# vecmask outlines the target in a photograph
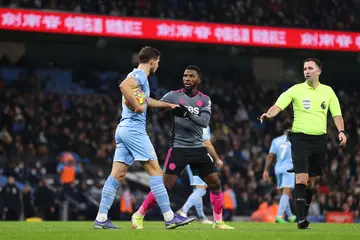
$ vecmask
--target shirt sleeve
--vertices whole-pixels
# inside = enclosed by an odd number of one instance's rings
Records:
[[[210,140],[211,136],[210,129],[209,125],[207,128],[203,128],[203,135],[202,136],[203,140]]]
[[[139,72],[133,72],[135,73],[130,73],[129,76],[134,78],[139,86],[142,86],[146,84],[147,78],[145,75]]]
[[[292,87],[280,95],[280,96],[277,100],[275,104],[277,106],[282,110],[283,110],[292,102],[293,98],[293,87]]]
[[[270,153],[276,154],[276,149],[274,148],[276,148],[274,139],[271,144],[271,146],[269,152]]]
[[[200,112],[200,113],[203,112],[208,112],[206,113],[211,114],[211,101],[210,97],[206,97],[204,100],[204,103],[202,108]]]
[[[165,94],[160,100],[161,101],[167,102],[168,103],[173,103],[175,102],[175,98],[173,93],[171,92],[169,92]]]
[[[332,117],[339,116],[343,115],[342,114],[340,106],[339,101],[334,91],[331,88],[331,95],[329,107],[330,111],[332,115]]]

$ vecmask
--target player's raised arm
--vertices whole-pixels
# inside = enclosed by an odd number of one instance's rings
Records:
[[[138,84],[135,78],[133,77],[129,77],[124,80],[123,80],[119,86],[121,91],[123,95],[130,104],[133,108],[134,106],[134,112],[138,112],[140,113],[144,112],[145,108],[145,106],[141,106],[136,99],[135,95],[133,91],[134,88],[138,87]]]

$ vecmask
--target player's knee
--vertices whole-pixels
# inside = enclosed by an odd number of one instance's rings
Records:
[[[149,175],[150,176],[162,176],[163,174],[163,173],[157,160],[146,161],[142,162],[141,163],[145,170]]]
[[[307,185],[308,181],[308,175],[306,174],[296,174],[296,184],[302,184]]]
[[[292,191],[292,189],[290,188],[283,188],[282,193],[283,194],[290,196]]]
[[[173,188],[174,184],[171,182],[164,182],[164,184],[165,188],[169,191]]]
[[[221,190],[221,182],[218,176],[213,174],[210,175],[206,177],[205,178],[207,184],[209,189],[214,191],[219,190]]]
[[[152,168],[149,173],[150,176],[162,176],[163,174],[162,170],[160,169],[162,168]]]
[[[164,177],[164,185],[167,190],[171,190],[175,184],[177,179],[177,177],[178,176],[174,175],[165,174]]]
[[[126,171],[120,171],[114,172],[114,170],[111,174],[116,180],[121,181],[123,180],[126,174]]]

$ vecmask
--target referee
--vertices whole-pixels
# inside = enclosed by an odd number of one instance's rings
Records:
[[[321,62],[317,59],[309,58],[304,61],[304,72],[305,82],[293,86],[283,93],[280,96],[276,102],[267,112],[262,114],[260,118],[261,123],[265,119],[269,119],[274,117],[287,107],[292,102],[294,113],[294,118],[290,140],[292,145],[292,155],[294,168],[296,179],[295,192],[297,216],[297,225],[299,229],[307,229],[310,223],[306,218],[309,207],[312,199],[313,189],[317,176],[321,176],[325,161],[327,146],[327,139],[326,135],[327,127],[327,114],[329,109],[338,130],[339,146],[345,145],[347,140],[344,129],[344,123],[338,98],[331,87],[320,83],[319,78],[322,68]]]

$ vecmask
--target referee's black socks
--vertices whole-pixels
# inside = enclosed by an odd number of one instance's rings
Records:
[[[305,214],[305,218],[308,214],[309,208],[311,204],[312,200],[313,193],[313,189],[307,188],[306,191],[306,201]]]
[[[296,203],[297,217],[298,221],[301,221],[305,219],[306,217],[305,213],[306,207],[306,185],[304,184],[296,184],[295,187],[295,195]]]

